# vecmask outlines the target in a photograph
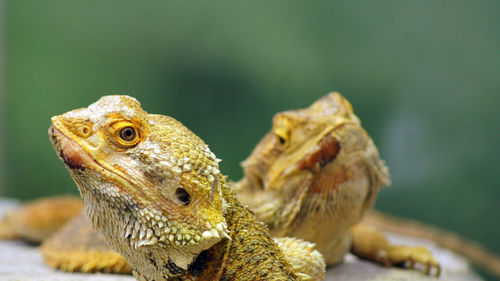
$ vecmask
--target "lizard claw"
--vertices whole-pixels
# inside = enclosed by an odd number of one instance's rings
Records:
[[[414,269],[416,262],[425,266],[425,274],[430,275],[433,267],[435,268],[435,276],[438,277],[441,272],[440,264],[432,255],[428,249],[422,246],[412,247],[406,246],[396,245],[391,247],[389,251],[389,258],[392,264],[402,265],[406,264],[407,268]]]

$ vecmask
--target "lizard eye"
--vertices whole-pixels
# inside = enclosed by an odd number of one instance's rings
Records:
[[[137,134],[136,130],[132,127],[128,126],[129,127],[124,127],[124,128],[120,130],[120,136],[122,140],[127,141],[132,141],[136,139]]]
[[[177,188],[175,192],[175,194],[178,200],[185,205],[188,205],[190,202],[190,195],[185,189],[181,188]]]
[[[277,142],[282,145],[285,145],[287,141],[285,137],[277,134],[276,137]]]
[[[291,141],[293,125],[292,121],[289,117],[282,114],[277,114],[273,120],[273,126],[272,130],[274,134],[275,138],[275,142],[276,148],[281,149],[285,149],[289,147]]]
[[[275,128],[274,131],[275,139],[275,143],[278,148],[282,149],[286,148],[290,145],[291,137],[291,133],[289,129],[287,128]]]
[[[134,123],[129,121],[118,121],[120,122],[115,122],[109,125],[106,129],[106,134],[107,132],[109,142],[116,146],[117,148],[122,149],[126,149],[134,147],[140,142],[143,137],[142,133],[138,126]]]

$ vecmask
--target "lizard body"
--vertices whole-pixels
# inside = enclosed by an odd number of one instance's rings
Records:
[[[359,120],[353,112],[351,104],[338,93],[332,93],[315,102],[309,108],[282,112],[275,115],[272,129],[255,148],[250,156],[242,164],[246,177],[235,185],[240,201],[249,205],[259,219],[268,224],[272,235],[279,237],[284,236],[298,237],[310,241],[314,241],[324,256],[327,264],[337,264],[351,247],[350,228],[360,222],[366,210],[370,209],[380,188],[390,183],[388,171],[373,142],[361,125]]]
[[[50,237],[70,220],[74,218],[77,214],[81,212],[83,206],[81,200],[73,196],[60,196],[55,200],[48,198],[44,198],[36,200],[15,211],[7,212],[0,222],[0,237],[3,239],[23,239],[34,243],[38,243]]]
[[[127,273],[129,274],[133,271],[122,257],[108,246],[100,233],[96,232],[92,227],[89,221],[86,213],[82,211],[50,238],[44,241],[41,246],[41,251],[45,262],[52,267],[67,271],[96,272]],[[57,197],[51,200],[58,200]]]
[[[360,223],[364,215],[373,205],[377,194],[381,187],[390,184],[389,173],[373,141],[363,128],[350,103],[336,91],[320,99],[307,108],[282,112],[275,115],[271,130],[255,148],[250,156],[242,164],[246,176],[234,186],[241,202],[248,205],[255,213],[258,219],[266,223],[269,227],[272,235],[278,237],[287,236],[296,237],[316,243],[318,249],[323,255],[327,264],[331,265],[339,263],[348,251],[360,257],[373,260],[388,266],[420,263],[426,265],[426,273],[430,273],[432,267],[436,268],[436,276],[440,273],[439,264],[426,248],[391,244],[380,231]]]
[[[53,117],[49,135],[54,147],[77,184],[93,227],[100,232],[111,247],[122,255],[132,267],[137,278],[143,280],[299,280],[299,278],[267,231],[266,227],[256,220],[251,212],[239,204],[218,168],[218,160],[205,143],[175,119],[165,116],[146,113],[135,99],[125,96],[106,96],[88,107]],[[324,266],[319,266],[320,270],[314,281],[324,275]],[[314,258],[321,257],[319,253],[312,253]]]

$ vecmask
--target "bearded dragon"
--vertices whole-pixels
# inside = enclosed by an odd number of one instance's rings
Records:
[[[382,186],[390,184],[388,169],[380,158],[378,151],[372,140],[362,127],[349,102],[338,93],[331,93],[304,109],[279,113],[274,117],[272,129],[261,141],[243,164],[245,178],[234,186],[241,202],[248,205],[255,213],[258,218],[269,226],[271,234],[276,237],[287,236],[298,237],[315,243],[329,265],[339,263],[350,249],[358,256],[376,261],[388,266],[409,263],[411,268],[415,262],[424,264],[428,274],[432,266],[436,268],[436,276],[440,271],[439,265],[426,248],[391,245],[382,233],[367,225],[358,225],[366,211],[372,207],[377,193]]]
[[[281,248],[273,241],[266,227],[256,219],[252,213],[238,202],[225,177],[221,175],[218,165],[219,161],[204,142],[175,119],[161,115],[149,114],[142,109],[138,101],[128,96],[105,96],[87,108],[78,109],[53,117],[49,135],[54,148],[77,184],[88,216],[93,228],[103,235],[109,246],[122,255],[134,270],[134,274],[138,280],[293,280],[305,279],[322,280],[324,273],[324,264],[320,254],[312,248],[310,243],[290,238],[281,241]],[[295,252],[307,260],[308,274],[295,272],[282,251],[283,247],[289,249],[286,253],[294,256],[295,249],[300,248],[301,252]]]

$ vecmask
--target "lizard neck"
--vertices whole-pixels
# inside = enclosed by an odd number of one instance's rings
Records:
[[[231,239],[224,238],[213,246],[194,256],[187,267],[182,268],[175,260],[178,253],[167,247],[157,247],[153,249],[149,246],[134,248],[123,242],[123,227],[126,223],[126,209],[121,208],[122,202],[113,203],[110,199],[85,188],[86,185],[81,185],[80,191],[87,207],[87,211],[94,228],[101,232],[110,246],[122,254],[134,269],[134,274],[139,281],[179,280],[194,280],[198,281],[219,280],[244,280],[245,278],[253,280],[300,280],[284,257],[281,251],[270,236],[267,227],[256,219],[252,213],[238,202],[230,186],[225,183],[222,188],[222,195],[225,201],[224,215]]]
[[[164,280],[214,280],[209,278],[203,279],[197,278],[214,273],[206,270],[221,267],[218,248],[223,247],[225,239],[218,243],[222,245],[211,246],[210,251],[202,251],[201,253],[188,256],[189,260],[184,268],[177,262],[177,258],[186,254],[166,245],[162,246],[158,244],[135,247],[134,240],[124,234],[125,227],[131,222],[126,219],[132,216],[133,204],[124,208],[122,207],[131,203],[124,198],[128,196],[123,195],[116,199],[110,197],[88,188],[79,181],[80,192],[85,203],[87,214],[92,224],[93,228],[101,233],[110,247],[121,254],[134,269],[134,275],[139,281]]]
[[[266,226],[257,220],[251,211],[240,204],[232,190],[228,185],[223,185],[222,190],[223,196],[227,204],[225,217],[230,233],[231,240],[226,239],[217,245],[222,259],[222,268],[218,276],[223,276],[225,280],[244,280],[249,278],[253,280],[281,280],[300,280],[284,257],[281,251],[270,236]]]
[[[246,279],[259,281],[270,280],[300,280],[296,275],[278,247],[268,233],[266,226],[259,222],[249,210],[241,205],[237,200],[233,192],[228,186],[223,186],[223,196],[227,203],[225,217],[230,233],[231,239],[224,239],[215,245],[199,254],[183,275],[172,280],[187,280],[206,281],[223,280],[227,281],[246,280]],[[140,280],[151,280],[137,278]]]

